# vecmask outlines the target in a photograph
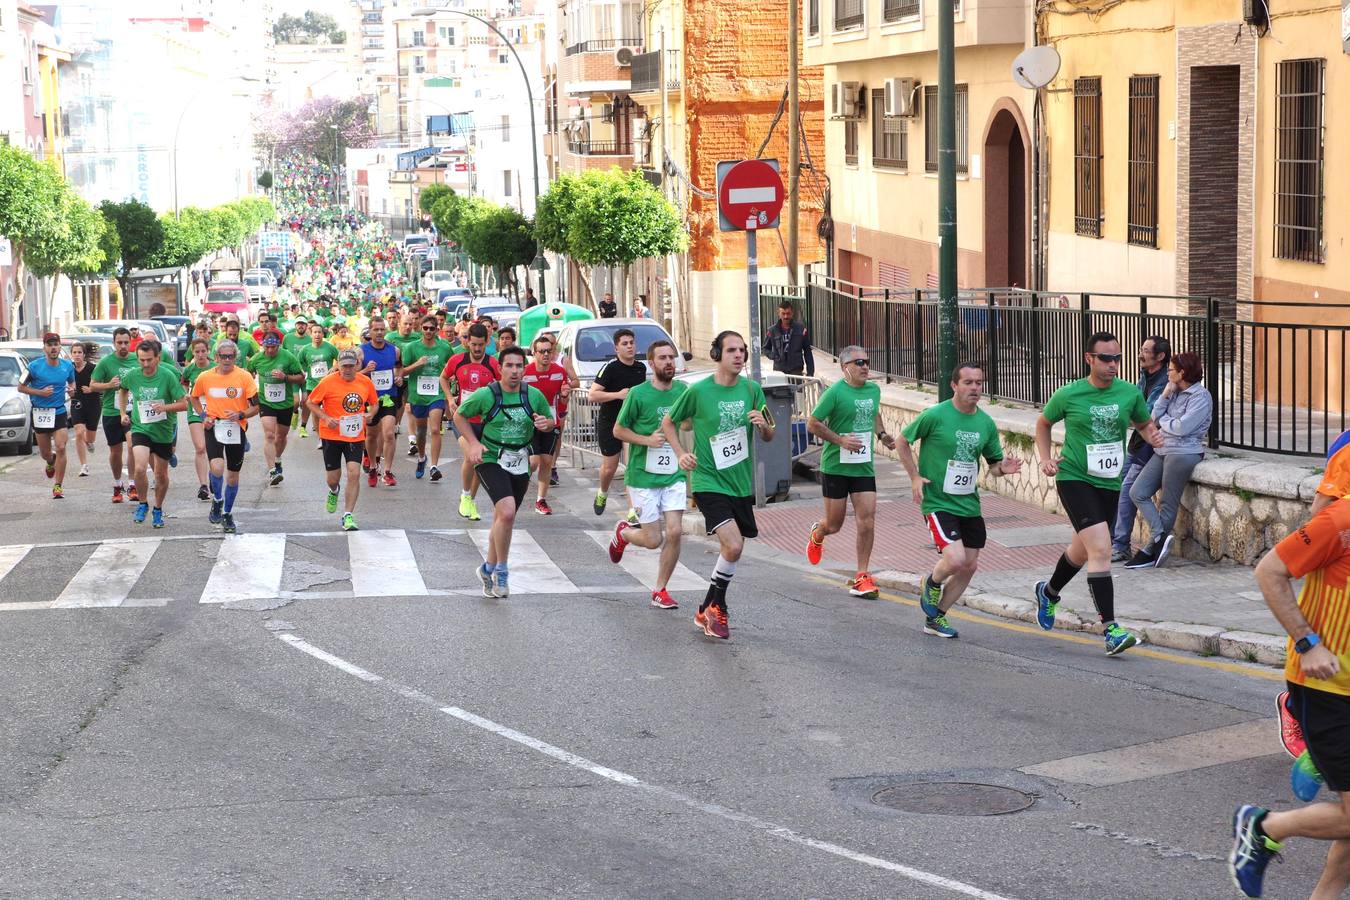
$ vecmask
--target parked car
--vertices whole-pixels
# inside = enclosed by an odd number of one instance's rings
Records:
[[[12,344],[6,344],[5,348],[0,349],[0,452],[14,452],[21,455],[31,454],[34,442],[31,418],[31,400],[18,391],[18,386],[27,375],[27,363],[24,355],[11,349]]]
[[[522,311],[517,303],[503,298],[480,298],[475,305],[475,310],[478,317],[486,315],[492,318],[498,329],[504,326],[516,327]]]
[[[419,285],[419,289],[426,302],[432,303],[437,300],[439,289],[455,286],[452,273],[446,270],[432,270],[422,274]]]
[[[435,304],[439,307],[450,311],[453,306],[462,303],[472,305],[474,298],[473,290],[467,287],[451,286],[443,286],[436,291]]]
[[[82,320],[75,323],[71,330],[72,334],[104,333],[111,334],[119,327],[136,327],[142,336],[150,336],[166,345],[170,343],[170,329],[167,324],[156,319],[107,319],[103,320]]]
[[[423,233],[405,235],[401,245],[404,252],[405,256],[417,251],[424,253],[431,245],[431,235]]]
[[[260,274],[252,271],[244,276],[244,285],[250,301],[257,302],[265,302],[271,299],[275,289],[275,284],[269,273]]]
[[[189,316],[174,315],[154,316],[154,320],[164,323],[169,330],[175,359],[181,366],[185,363],[189,344],[194,331],[193,318]]]
[[[257,275],[266,279],[275,287],[280,282],[271,270],[263,267],[255,267],[245,272],[246,276],[251,275]]]
[[[205,313],[232,314],[237,315],[242,323],[248,323],[254,320],[254,306],[250,305],[245,285],[238,283],[224,283],[218,284],[213,282],[207,293],[203,308]]]
[[[602,366],[615,357],[612,335],[622,327],[634,331],[638,359],[646,363],[647,348],[655,341],[662,339],[675,342],[663,326],[649,319],[627,318],[613,318],[568,322],[558,332],[559,358],[571,359],[577,378],[584,384],[592,382]],[[676,357],[676,375],[682,374],[687,370],[686,363],[692,359],[692,354],[685,351]]]
[[[278,257],[268,257],[261,260],[259,264],[259,268],[264,269],[272,273],[275,281],[278,285],[283,279],[288,269],[287,263],[282,259]]]

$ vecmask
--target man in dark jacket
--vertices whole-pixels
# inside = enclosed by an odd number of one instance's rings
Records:
[[[773,360],[773,370],[787,374],[814,376],[814,359],[808,331],[803,324],[794,321],[794,308],[791,301],[785,300],[779,306],[779,321],[764,335],[763,346],[764,354]]]
[[[1136,506],[1129,496],[1129,489],[1152,456],[1153,448],[1133,431],[1127,450],[1128,454],[1122,484],[1122,494],[1113,531],[1113,545],[1112,562],[1125,562],[1132,557],[1131,539],[1136,516]],[[1172,354],[1170,342],[1163,336],[1151,336],[1142,343],[1138,355],[1140,375],[1137,383],[1151,411],[1167,383],[1167,374]]]

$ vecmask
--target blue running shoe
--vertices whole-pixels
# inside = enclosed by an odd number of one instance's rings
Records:
[[[208,517],[208,523],[215,525],[222,523],[223,502],[218,500],[212,499],[210,510]]]
[[[1113,622],[1105,629],[1105,639],[1106,655],[1115,656],[1134,646],[1138,643],[1137,636]]]
[[[133,522],[136,524],[143,524],[147,516],[149,509],[147,502],[140,502],[133,514]]]
[[[157,529],[165,527],[162,509],[158,508],[152,509],[152,527]]]
[[[930,617],[926,619],[923,631],[926,634],[948,639],[960,637],[957,629],[951,626],[945,615],[940,614],[935,617]]]
[[[925,577],[922,583],[919,599],[921,610],[927,619],[937,619],[941,614],[939,607],[942,591],[942,587],[932,581],[931,575]]]
[[[495,597],[494,588],[495,584],[494,573],[485,563],[478,568],[477,571],[483,586],[483,595],[490,598]]]
[[[1314,800],[1324,783],[1324,779],[1312,761],[1308,751],[1304,750],[1292,765],[1290,777],[1292,791],[1300,801],[1307,802]]]
[[[417,462],[415,472],[415,477],[418,479],[422,479],[426,470],[427,464],[427,459],[424,457],[420,457]]]
[[[1243,805],[1237,809],[1234,815],[1234,843],[1229,859],[1230,876],[1239,890],[1248,898],[1261,898],[1264,871],[1271,859],[1275,857],[1284,846],[1272,840],[1260,830],[1259,822],[1267,813],[1266,809],[1253,805]]]
[[[1053,629],[1058,606],[1059,600],[1050,598],[1047,592],[1048,582],[1042,581],[1035,584],[1035,597],[1037,605],[1037,622],[1042,629],[1048,631]]]
[[[170,457],[169,464],[171,468],[177,468],[178,464],[178,458],[176,452],[172,452]]]
[[[495,580],[494,597],[503,598],[509,597],[508,574],[507,570],[504,566],[497,569],[495,573]]]

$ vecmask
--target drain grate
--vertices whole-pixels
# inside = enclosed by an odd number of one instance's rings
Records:
[[[1036,802],[1036,795],[998,785],[964,782],[917,782],[882,788],[871,795],[871,803],[899,811],[931,815],[962,816],[989,816],[1010,814],[1026,810]]]

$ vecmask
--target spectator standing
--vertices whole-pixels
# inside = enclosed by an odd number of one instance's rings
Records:
[[[1131,538],[1136,516],[1136,506],[1131,497],[1132,486],[1153,454],[1153,449],[1136,431],[1131,436],[1127,451],[1127,456],[1116,519],[1112,531],[1112,562],[1129,562],[1132,558]],[[1141,344],[1138,354],[1140,374],[1137,384],[1151,412],[1167,383],[1172,353],[1169,340],[1160,336],[1151,336]]]
[[[792,375],[814,376],[814,360],[809,334],[805,326],[795,320],[795,310],[791,301],[785,300],[779,306],[779,321],[769,329],[763,340],[763,351],[773,362],[773,370]]]
[[[598,312],[599,318],[616,318],[618,314],[617,304],[614,301],[612,292],[606,292],[603,299],[598,305]]]

